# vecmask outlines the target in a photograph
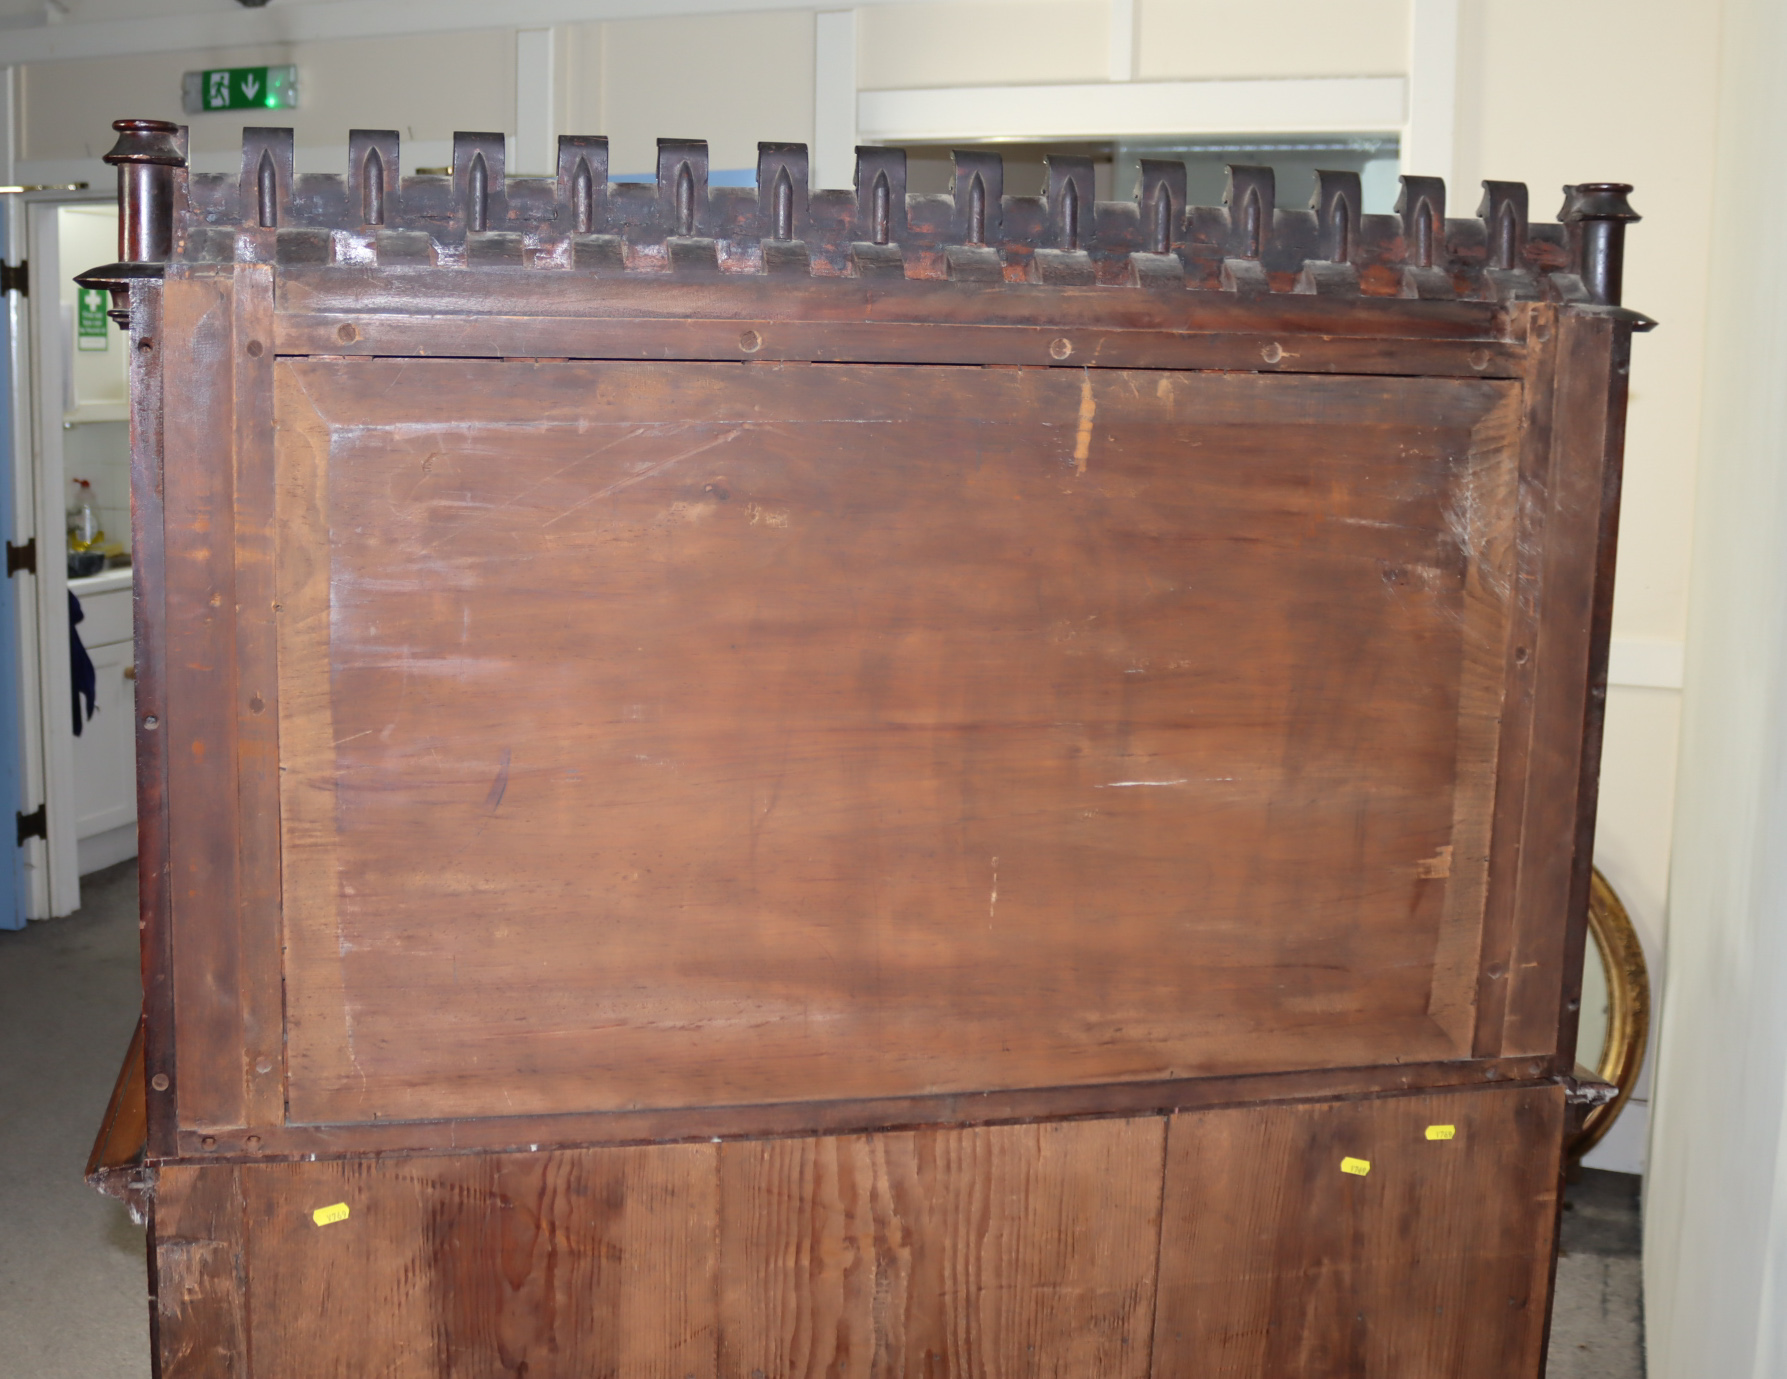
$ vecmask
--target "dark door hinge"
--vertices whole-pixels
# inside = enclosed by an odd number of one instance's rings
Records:
[[[16,291],[22,296],[29,296],[28,261],[22,261],[16,265],[0,263],[0,295]]]
[[[22,570],[33,574],[37,573],[36,554],[36,541],[34,536],[21,545],[16,545],[10,541],[6,542],[6,573],[9,578]]]
[[[47,840],[47,804],[39,804],[36,809],[29,813],[19,812],[16,816],[17,822],[18,844],[22,846],[27,840],[34,837]]]

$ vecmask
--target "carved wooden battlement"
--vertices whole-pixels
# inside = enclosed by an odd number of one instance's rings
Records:
[[[611,181],[605,137],[562,136],[556,177],[509,177],[501,133],[456,133],[451,175],[399,175],[399,137],[394,131],[352,131],[345,174],[295,174],[291,129],[247,128],[240,175],[189,172],[183,128],[155,121],[118,121],[119,143],[107,157],[131,180],[125,198],[166,213],[171,228],[159,238],[146,213],[131,214],[121,264],[86,276],[95,284],[118,285],[132,264],[262,262],[283,265],[510,267],[626,275],[786,274],[1286,294],[1618,304],[1628,185],[1607,183],[1567,187],[1558,223],[1533,223],[1523,183],[1487,181],[1476,218],[1448,217],[1443,180],[1405,175],[1395,215],[1363,215],[1358,174],[1319,171],[1307,208],[1285,208],[1271,168],[1233,165],[1223,207],[1187,206],[1183,163],[1144,159],[1134,202],[1096,201],[1091,159],[1051,156],[1042,195],[1008,194],[1001,156],[988,150],[956,152],[954,195],[908,193],[905,153],[893,148],[859,147],[854,191],[813,190],[804,144],[760,143],[757,188],[710,187],[707,145],[701,141],[660,139],[656,183]]]

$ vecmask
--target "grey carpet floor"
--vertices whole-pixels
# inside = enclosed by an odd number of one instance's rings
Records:
[[[80,1175],[136,1021],[139,1002],[134,861],[83,879],[83,909],[69,918],[0,933],[0,1379],[145,1379],[149,1375],[143,1236],[120,1204],[86,1187]],[[1637,1177],[1588,1170],[1568,1189],[1559,1260],[1548,1379],[1643,1379]]]
[[[137,952],[135,861],[83,878],[83,908],[73,916],[0,933],[0,1379],[138,1379],[149,1375],[143,1229],[132,1224],[122,1204],[93,1192],[81,1175],[137,1020],[141,1002]]]

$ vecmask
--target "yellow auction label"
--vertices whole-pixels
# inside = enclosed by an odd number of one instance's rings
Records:
[[[1371,1165],[1369,1161],[1349,1156],[1342,1159],[1340,1167],[1342,1172],[1358,1176],[1364,1176],[1370,1173]]]
[[[315,1209],[312,1213],[313,1221],[319,1227],[347,1220],[351,1211],[346,1203],[337,1203]]]
[[[1456,1126],[1448,1124],[1427,1125],[1425,1132],[1425,1138],[1430,1141],[1448,1141],[1454,1139],[1456,1134]]]

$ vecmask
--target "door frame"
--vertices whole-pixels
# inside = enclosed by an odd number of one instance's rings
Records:
[[[33,291],[28,300],[27,369],[15,368],[15,398],[20,376],[28,374],[26,447],[14,453],[29,454],[31,463],[15,468],[14,482],[16,542],[37,538],[37,572],[30,591],[18,592],[24,796],[30,806],[40,801],[46,806],[47,839],[29,841],[24,855],[28,913],[33,918],[59,917],[80,908],[80,883],[75,818],[72,737],[68,717],[71,698],[66,562],[56,558],[63,553],[66,498],[62,403],[66,368],[57,285],[62,277],[95,265],[61,265],[57,229],[58,209],[73,204],[116,204],[112,191],[32,193],[21,197]]]
[[[0,294],[0,350],[0,428],[6,456],[7,481],[0,482],[0,536],[9,541],[23,541],[17,492],[30,455],[29,308],[25,295],[14,290]],[[26,603],[35,606],[35,581],[23,570],[9,580],[0,600],[0,802],[11,801],[13,809],[23,812],[26,790],[27,731],[21,700],[27,678],[21,622]],[[0,929],[23,929],[32,913],[27,894],[26,845],[7,850],[0,839]],[[25,215],[17,194],[0,195],[0,259],[15,270],[25,259]],[[7,810],[0,804],[0,829]]]

